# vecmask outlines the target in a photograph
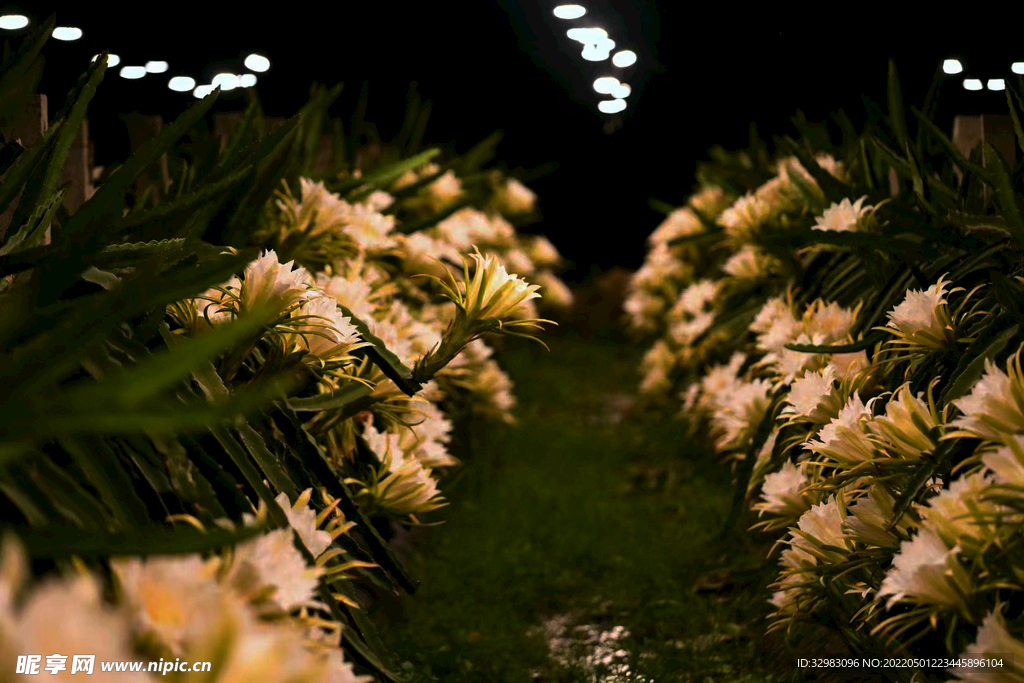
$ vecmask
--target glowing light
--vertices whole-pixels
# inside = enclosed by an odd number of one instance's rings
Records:
[[[1005,83],[1004,79],[989,79],[987,83],[987,89],[995,91],[1000,91],[1005,89]]]
[[[121,77],[128,79],[141,79],[147,74],[145,67],[141,66],[126,66],[121,69],[120,73]]]
[[[603,77],[596,79],[593,85],[595,91],[601,94],[611,94],[619,85],[618,79],[611,77]]]
[[[215,86],[211,85],[202,85],[196,87],[193,91],[194,96],[201,99],[209,95],[213,91]]]
[[[1016,74],[1024,74],[1024,62],[1016,62],[1011,65],[1011,71]]]
[[[11,30],[15,30],[27,27],[29,20],[26,16],[14,14],[16,15],[6,15],[0,16],[0,29]]]
[[[613,100],[609,100],[601,101],[598,105],[599,110],[604,113],[611,114],[617,113],[623,111],[626,107],[626,102],[621,99],[617,99]]]
[[[588,61],[595,61],[595,62],[607,60],[610,56],[610,52],[606,49],[602,49],[595,45],[586,45],[582,53],[583,58]]]
[[[168,70],[169,66],[166,61],[148,61],[145,66],[146,71],[153,74],[164,73]]]
[[[240,86],[238,75],[231,73],[222,73],[216,75],[211,82],[214,87],[220,86],[223,91],[232,90]]]
[[[252,74],[244,74],[239,77],[239,86],[243,88],[253,87],[256,83],[257,79],[256,75]]]
[[[637,56],[634,51],[626,50],[615,53],[612,59],[613,64],[617,67],[627,67],[633,65],[637,60]]]
[[[631,94],[631,88],[628,84],[624,83],[620,83],[608,94],[618,99],[624,99]]]
[[[255,72],[266,72],[270,67],[270,63],[269,59],[261,55],[253,53],[246,57],[244,61],[244,66],[248,69]]]
[[[108,53],[107,60],[108,58],[107,64],[108,68],[116,67],[121,61],[119,56],[112,53]],[[100,55],[95,55],[92,59],[92,61],[96,61]]]
[[[196,87],[196,83],[193,78],[186,76],[175,76],[170,79],[168,86],[171,90],[179,92],[187,92],[192,90]]]
[[[554,9],[554,14],[557,18],[564,19],[576,19],[586,15],[586,10],[583,6],[574,4],[572,5],[563,5],[559,6]]]
[[[80,28],[74,27],[57,27],[52,31],[52,36],[56,39],[64,41],[74,41],[80,39],[84,33]]]
[[[609,38],[605,38],[595,41],[594,46],[599,50],[605,51],[610,53],[611,51],[616,45],[615,41]]]
[[[965,89],[970,90],[980,90],[983,88],[981,80],[979,79],[966,78],[963,83]]]
[[[604,29],[596,28],[575,28],[567,30],[567,36],[571,39],[586,44],[592,44],[597,43],[607,38],[607,33]]]
[[[944,73],[949,74],[957,74],[963,72],[963,67],[961,63],[958,59],[945,59],[942,68]]]

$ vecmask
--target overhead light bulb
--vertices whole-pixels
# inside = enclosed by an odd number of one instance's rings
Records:
[[[211,85],[201,85],[196,87],[193,91],[194,96],[201,99],[207,96],[214,90],[215,86]]]
[[[112,53],[108,53],[107,58],[107,64],[108,68],[116,67],[121,61],[119,56]],[[95,55],[91,61],[96,61],[100,55]]]
[[[1005,89],[1005,83],[1004,79],[989,79],[987,83],[987,89],[995,91],[1000,91]]]
[[[597,46],[591,44],[586,46],[582,52],[582,56],[585,60],[597,62],[607,60],[610,56],[610,52],[607,50],[598,48]]]
[[[617,67],[627,67],[633,65],[637,60],[637,56],[635,52],[628,50],[623,50],[615,54],[612,59],[613,64]]]
[[[57,27],[53,29],[52,35],[55,39],[63,41],[74,41],[79,39],[82,37],[83,33],[82,29],[75,27]]]
[[[563,5],[559,6],[554,9],[554,14],[557,18],[564,19],[576,19],[586,15],[586,10],[583,6],[575,4],[570,5]]]
[[[613,77],[603,77],[596,79],[593,85],[595,91],[601,94],[611,94],[615,88],[619,86],[619,80]]]
[[[628,84],[624,83],[619,83],[609,94],[618,99],[623,99],[627,97],[631,94],[631,88]]]
[[[1024,62],[1016,62],[1011,65],[1011,71],[1016,74],[1024,74]]]
[[[966,78],[963,83],[965,89],[974,91],[981,90],[983,87],[982,83],[980,79],[972,78]]]
[[[252,87],[257,83],[257,76],[254,74],[244,74],[239,76],[239,87],[245,88]]]
[[[601,101],[598,105],[599,110],[604,113],[611,114],[617,113],[623,111],[626,107],[626,102],[621,99],[616,99],[612,100]]]
[[[141,66],[126,66],[121,69],[120,74],[123,78],[134,80],[143,78],[147,74],[145,67]]]
[[[214,87],[218,86],[224,91],[232,90],[240,86],[238,75],[231,73],[222,73],[216,75],[211,82]]]
[[[266,72],[270,67],[270,62],[268,58],[259,54],[254,53],[247,56],[244,61],[244,66],[248,69],[255,72]]]
[[[575,28],[567,30],[567,36],[571,39],[586,44],[595,43],[603,39],[607,38],[607,33],[604,29],[596,28]]]
[[[962,64],[958,59],[954,59],[945,59],[942,68],[944,73],[952,75],[960,73],[964,70]]]
[[[147,73],[164,73],[168,70],[169,66],[166,61],[148,61],[145,66]]]
[[[171,90],[179,92],[187,92],[192,90],[196,87],[196,83],[193,78],[186,76],[175,76],[170,79],[168,86]]]
[[[11,30],[17,30],[26,27],[30,21],[27,16],[17,14],[0,16],[0,29]]]

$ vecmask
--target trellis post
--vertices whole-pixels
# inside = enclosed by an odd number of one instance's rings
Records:
[[[953,130],[953,143],[963,155],[969,158],[971,151],[984,143],[990,144],[1003,158],[1012,169],[1016,162],[1017,142],[1012,117],[1008,115],[976,115],[972,116],[958,116],[954,119]],[[992,198],[991,188],[985,183],[984,188],[984,202],[987,208]],[[963,172],[958,167],[956,171],[958,177],[962,182]],[[982,166],[987,167],[987,161],[983,155],[981,159]]]
[[[242,118],[242,113],[236,112],[214,113],[214,133],[218,137],[220,144],[220,150],[224,151],[228,144],[230,138],[240,123]]]
[[[1,131],[7,141],[17,141],[26,149],[40,141],[48,129],[47,95],[36,95],[29,100],[26,106],[7,130]],[[20,191],[18,196],[0,215],[0,239],[5,238],[15,211],[21,198]],[[50,232],[47,228],[45,243],[50,243]]]
[[[90,198],[94,190],[92,185],[91,168],[91,141],[89,140],[88,121],[84,119],[72,144],[64,171],[62,182],[68,185],[68,190],[64,200],[64,205],[68,212],[73,214],[86,201]]]
[[[121,116],[127,127],[131,143],[131,151],[134,155],[145,142],[157,136],[162,128],[163,121],[161,116],[154,116],[132,113]],[[136,197],[141,197],[146,190],[152,186],[161,197],[171,185],[167,154],[163,153],[158,161],[159,179],[155,178],[148,172],[139,177],[136,186]]]

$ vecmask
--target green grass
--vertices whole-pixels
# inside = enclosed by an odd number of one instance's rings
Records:
[[[434,514],[446,523],[416,534],[410,568],[423,584],[418,593],[384,605],[375,616],[413,680],[494,683],[508,681],[583,682],[596,680],[587,667],[555,664],[540,625],[556,615],[571,615],[575,623],[625,627],[629,634],[616,647],[626,651],[630,669],[654,682],[704,680],[754,681],[785,680],[764,658],[762,636],[767,607],[764,587],[774,570],[739,534],[726,545],[713,542],[728,513],[731,491],[726,468],[712,459],[674,420],[627,418],[615,426],[606,419],[614,394],[633,393],[641,349],[625,344],[579,339],[567,333],[547,339],[551,352],[530,344],[513,345],[501,358],[517,386],[519,425],[486,432],[461,475],[445,489],[452,504]],[[714,585],[717,576],[727,571],[729,587]],[[588,650],[578,637],[574,646],[581,656]],[[597,681],[623,680],[599,675]]]

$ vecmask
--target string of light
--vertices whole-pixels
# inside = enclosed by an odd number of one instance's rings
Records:
[[[979,91],[986,88],[992,91],[1001,91],[1006,89],[1006,83],[1004,78],[988,78],[984,85],[980,78],[972,77],[965,77],[963,81],[963,86],[966,90],[973,91]],[[948,58],[943,61],[942,68],[944,74],[951,75],[955,75],[963,73],[965,68],[960,59],[954,58]],[[1015,62],[1010,65],[1010,71],[1015,74],[1024,75],[1024,62]]]
[[[253,73],[237,73],[226,71],[215,74],[210,83],[200,85],[192,76],[179,74],[170,78],[167,85],[170,90],[177,92],[192,92],[195,97],[203,98],[219,85],[222,91],[252,87],[257,83],[256,73],[268,72],[271,61],[264,55],[252,52],[243,61],[244,68]],[[142,65],[123,65],[118,74],[128,80],[139,80],[150,74],[162,74],[169,71],[170,66],[167,61],[151,60]],[[0,17],[0,30],[15,31],[26,28],[31,22],[28,16],[17,14],[5,14]],[[83,29],[71,26],[57,26],[52,33],[52,37],[58,40],[69,42],[80,40],[83,36]],[[107,53],[107,68],[114,68],[121,64],[121,57],[114,53]],[[91,61],[95,61],[100,55],[94,55]]]
[[[606,30],[601,28],[581,26],[568,29],[566,33],[567,37],[583,45],[581,56],[587,61],[604,62],[610,59],[613,66],[621,70],[630,67],[637,63],[637,54],[631,50],[620,50],[612,54],[617,45],[609,36]],[[594,80],[593,87],[598,94],[605,95],[613,99],[605,99],[598,102],[598,110],[603,113],[612,114],[619,113],[627,108],[626,98],[631,94],[631,87],[614,75],[604,75]],[[575,20],[583,18],[587,13],[586,7],[576,4],[555,6],[553,13],[555,17],[562,20]]]

